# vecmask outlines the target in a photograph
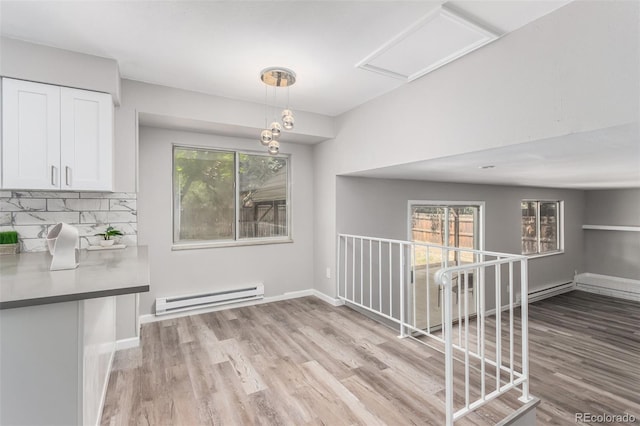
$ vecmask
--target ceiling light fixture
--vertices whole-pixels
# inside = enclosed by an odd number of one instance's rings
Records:
[[[295,122],[292,111],[289,108],[289,89],[296,81],[296,76],[295,72],[289,69],[281,67],[270,67],[261,71],[260,79],[265,85],[265,129],[261,131],[260,140],[262,145],[267,146],[269,154],[274,155],[279,154],[279,144],[278,140],[283,130],[292,130]],[[273,86],[272,110],[277,108],[277,88],[287,88],[287,99],[286,108],[282,111],[281,116],[282,124],[274,117],[272,122],[268,125],[269,117],[268,86]]]

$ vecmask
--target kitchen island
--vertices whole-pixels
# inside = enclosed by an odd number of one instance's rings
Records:
[[[51,257],[47,252],[0,256],[0,425],[98,425],[115,348],[115,296],[149,291],[149,267],[147,246],[138,246],[117,250],[79,251],[79,268],[60,271],[49,271]]]

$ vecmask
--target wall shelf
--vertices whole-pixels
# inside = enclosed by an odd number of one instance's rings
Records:
[[[640,226],[627,226],[605,225],[582,225],[582,229],[589,230],[598,230],[617,231],[640,232]]]

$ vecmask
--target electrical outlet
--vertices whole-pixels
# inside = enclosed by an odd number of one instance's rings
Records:
[[[331,278],[331,271],[330,267],[327,267],[326,270],[326,278],[329,279]]]

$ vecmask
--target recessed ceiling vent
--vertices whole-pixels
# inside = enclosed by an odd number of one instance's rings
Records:
[[[498,38],[497,33],[476,23],[445,7],[441,6],[389,41],[355,65],[360,68],[410,82]]]

